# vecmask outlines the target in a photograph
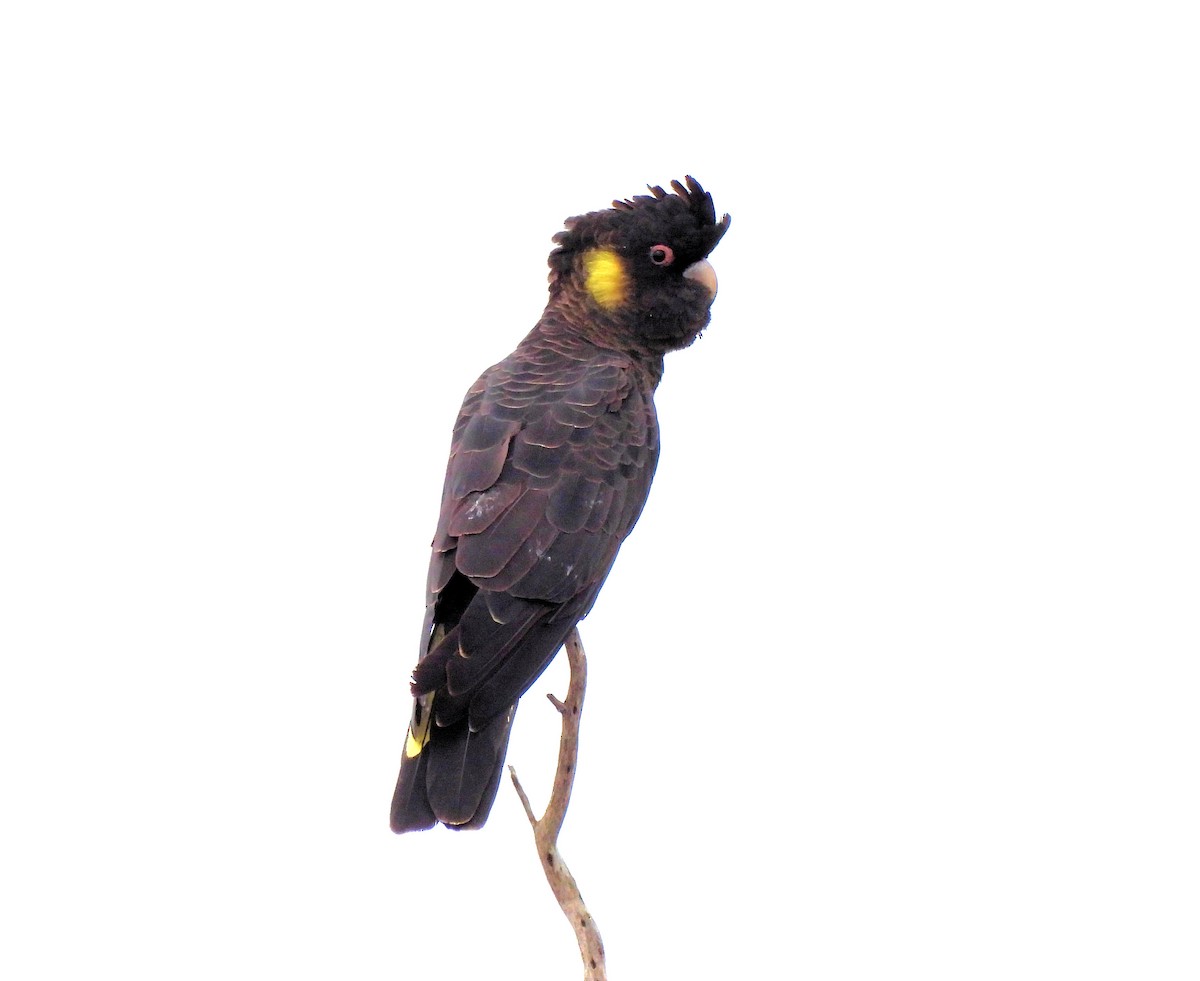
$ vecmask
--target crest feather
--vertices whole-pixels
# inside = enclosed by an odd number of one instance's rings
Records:
[[[593,246],[607,246],[620,237],[622,227],[628,227],[628,214],[646,211],[647,217],[665,208],[667,213],[681,217],[681,210],[686,210],[698,227],[688,237],[697,237],[705,255],[714,248],[729,227],[730,219],[727,213],[718,223],[712,198],[694,177],[688,175],[683,183],[673,179],[670,192],[658,185],[646,185],[649,193],[612,201],[611,210],[593,212],[568,218],[563,229],[552,237],[557,248],[549,256],[551,293],[555,292],[561,280],[570,270],[575,256],[582,249]],[[686,207],[680,210],[679,202]]]

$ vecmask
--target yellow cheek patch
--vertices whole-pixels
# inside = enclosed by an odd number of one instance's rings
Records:
[[[432,711],[433,693],[419,697],[415,702],[412,719],[408,731],[405,748],[405,754],[408,759],[418,756],[429,739],[430,734],[429,730],[432,720]]]
[[[608,249],[593,249],[582,255],[585,272],[585,287],[592,298],[602,309],[609,310],[616,308],[625,302],[629,291],[629,277],[623,260],[615,251]]]

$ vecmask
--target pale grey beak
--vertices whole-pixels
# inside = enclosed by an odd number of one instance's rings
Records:
[[[714,267],[706,260],[700,260],[687,267],[683,272],[683,277],[703,284],[714,297],[717,292],[717,279]]]

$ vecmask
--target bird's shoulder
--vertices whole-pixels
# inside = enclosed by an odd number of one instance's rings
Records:
[[[481,401],[510,415],[531,407],[559,403],[575,405],[584,410],[616,410],[633,390],[652,394],[655,382],[653,371],[634,355],[624,350],[600,345],[588,338],[551,322],[540,324],[528,334],[510,355],[484,372],[469,393],[481,396]]]
[[[565,457],[598,449],[601,464],[618,444],[656,445],[657,423],[653,402],[656,372],[630,353],[601,346],[565,331],[541,329],[539,324],[510,355],[485,371],[468,390],[454,428],[451,449],[452,462],[461,459],[464,481],[449,489],[454,497],[484,488],[471,460],[479,454],[488,457],[492,481],[499,476],[498,468],[507,457],[515,468],[535,478],[547,478]]]
[[[630,355],[586,344],[567,344],[553,336],[530,336],[509,357],[486,371],[468,393],[453,439],[434,554],[458,551],[431,580],[431,594],[437,594],[452,567],[495,588],[513,586],[524,595],[557,601],[586,584],[599,582],[644,502],[657,461],[658,439],[651,384]],[[550,565],[560,562],[569,571],[565,580],[550,582]],[[542,558],[534,570],[525,554]],[[521,548],[521,562],[510,561]]]

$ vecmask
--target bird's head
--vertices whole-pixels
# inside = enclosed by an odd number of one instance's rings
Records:
[[[649,194],[613,202],[613,208],[570,218],[554,239],[558,247],[549,255],[551,304],[579,314],[620,342],[658,354],[690,345],[709,322],[709,309],[716,294],[716,275],[707,258],[731,224],[727,214],[718,223],[711,196],[690,175],[684,184],[672,182],[672,193],[653,185]]]

